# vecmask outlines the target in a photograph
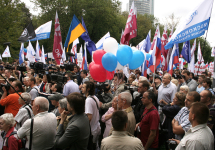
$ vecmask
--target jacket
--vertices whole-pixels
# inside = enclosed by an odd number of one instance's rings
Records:
[[[65,131],[65,132],[62,124],[59,125],[57,133],[55,139],[55,148],[67,149],[72,150],[87,150],[88,142],[90,134],[90,130],[89,121],[88,117],[83,113],[81,114],[76,114],[69,118],[69,122]]]

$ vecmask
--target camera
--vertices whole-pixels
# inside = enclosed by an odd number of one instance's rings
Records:
[[[38,70],[44,70],[44,64],[41,62],[33,62],[35,63],[30,63],[30,68],[31,68],[37,71]]]
[[[11,65],[8,65],[4,67],[6,68],[4,69],[13,70],[15,69],[15,67]]]
[[[0,88],[5,87],[5,88],[7,92],[10,88],[10,85],[6,84],[1,84],[0,86],[2,87]]]
[[[74,69],[74,67],[76,64],[69,62],[70,63],[65,63],[64,66],[66,71],[73,71]]]
[[[17,70],[22,71],[20,72],[25,72],[26,70],[26,66],[17,66]]]
[[[137,91],[138,91],[138,86],[131,86],[131,84],[127,84],[124,86],[124,90]]]
[[[51,73],[51,77],[52,81],[59,83],[66,83],[67,81],[67,76],[66,78],[63,74],[57,73],[59,74],[55,73]]]

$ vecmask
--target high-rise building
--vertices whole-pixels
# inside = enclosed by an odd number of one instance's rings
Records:
[[[149,14],[154,15],[154,0],[133,0],[129,0],[129,7],[130,9],[133,1],[134,1],[134,4],[137,9],[137,13],[144,15],[145,13]]]

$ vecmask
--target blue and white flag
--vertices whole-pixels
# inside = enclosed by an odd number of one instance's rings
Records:
[[[36,54],[34,49],[30,41],[29,40],[29,44],[27,48],[27,53],[26,58],[28,58],[29,62],[35,62],[35,58]]]
[[[103,49],[103,44],[106,38],[110,37],[110,33],[109,32],[101,38],[96,44],[96,48],[99,49]]]
[[[24,43],[21,43],[20,51],[19,56],[19,64],[22,64],[24,61]]]
[[[52,25],[52,21],[50,21],[38,27],[35,31],[36,37],[30,40],[30,41],[34,41],[39,40],[46,39],[50,37],[51,29]]]
[[[191,59],[191,54],[190,45],[190,41],[186,41],[182,49],[181,55],[183,56],[188,63],[190,63]]]
[[[179,24],[176,30],[172,36],[170,40],[165,47],[166,50],[170,48],[172,48],[175,43],[182,43],[198,37],[204,34],[206,30],[208,30],[209,23],[214,0],[202,0],[201,3],[200,3],[189,13],[188,14]]]

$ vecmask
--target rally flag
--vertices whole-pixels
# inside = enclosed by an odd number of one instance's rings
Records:
[[[52,25],[52,21],[50,21],[38,27],[35,31],[36,37],[30,40],[30,41],[34,41],[39,40],[46,39],[50,38],[51,29]]]
[[[200,45],[200,41],[199,40],[198,49],[198,55],[197,53],[198,64],[202,64],[200,63],[204,62],[204,60],[202,54]]]
[[[208,68],[208,61],[205,66],[206,68],[207,70]]]
[[[35,38],[36,36],[33,25],[31,24],[33,23],[29,23],[29,24],[24,30],[18,40],[20,42],[26,42],[31,39]]]
[[[173,71],[173,65],[177,63],[179,63],[178,58],[178,52],[177,52],[179,48],[178,45],[179,44],[175,44],[172,51],[170,58],[170,59],[168,67],[167,72],[172,75]]]
[[[147,65],[146,54],[144,54],[145,60],[143,64],[141,70],[142,68],[142,74],[141,75],[146,77],[147,79],[147,69],[148,69]]]
[[[35,62],[35,58],[36,54],[32,45],[30,41],[29,40],[29,44],[27,48],[27,53],[26,58],[28,58],[29,62]]]
[[[146,42],[145,48],[145,52],[149,53],[148,52],[150,51],[151,45],[151,29],[147,35],[146,39],[144,40],[146,41],[145,44]]]
[[[146,46],[145,40],[145,39],[141,41],[136,47],[138,50],[143,51],[145,50],[145,44]]]
[[[19,64],[21,65],[24,61],[24,43],[21,43],[20,51],[19,56]]]
[[[155,71],[155,67],[156,69],[159,64],[160,64],[161,58],[161,43],[160,38],[157,37],[157,39],[153,50],[151,56],[148,67],[154,74]]]
[[[77,63],[77,44],[79,44],[79,39],[77,38],[73,43],[72,49],[71,50],[71,54],[72,52],[75,56],[75,62],[73,62],[74,60],[73,61],[73,57],[74,56],[70,57],[71,62],[78,64]]]
[[[63,51],[62,42],[62,40],[60,26],[59,20],[57,12],[56,11],[55,22],[55,32],[54,37],[53,52],[53,56],[57,64],[60,65],[60,62]]]
[[[161,52],[165,58],[167,57],[167,53],[168,53],[165,49],[164,47],[168,42],[167,27],[166,25],[164,28],[163,34],[161,40]]]
[[[90,54],[91,55],[92,55],[92,51],[95,51],[96,49],[95,43],[90,39],[89,34],[84,22],[83,17],[82,18],[82,25],[86,31],[87,32],[84,32],[81,36],[81,38],[85,41],[86,45],[86,47],[88,50]]]
[[[176,45],[175,53],[174,51],[173,58],[173,63],[176,67],[179,63],[179,45],[178,44],[174,44]]]
[[[88,70],[87,67],[87,58],[86,47],[86,43],[84,46],[84,51],[82,57],[83,55],[83,58],[81,68],[83,70]]]
[[[122,41],[119,43],[129,45],[129,43],[130,39],[131,39],[137,36],[137,11],[136,7],[134,5],[134,1],[133,1],[131,6],[127,21],[124,32],[120,41]]]
[[[44,49],[43,45],[42,44],[42,48],[41,59],[41,63],[42,61],[45,65],[46,64],[45,60],[46,58],[47,60],[47,55],[45,59]]]
[[[9,57],[11,57],[10,50],[9,52],[9,47],[8,45],[2,55],[2,58]]]
[[[193,72],[194,74],[195,68],[195,57],[194,53],[196,49],[196,40],[195,38],[193,45],[191,49],[191,60],[189,64],[188,65],[188,71]]]
[[[71,43],[79,37],[86,31],[76,16],[74,15],[71,23],[70,26],[67,36],[64,46],[66,49],[67,47],[67,51],[68,53],[68,48]]]
[[[182,55],[189,64],[191,60],[191,56],[190,45],[190,41],[186,41],[186,43],[184,45],[181,53]]]
[[[62,55],[62,61],[66,61],[66,58],[65,47],[64,47]]]
[[[158,23],[156,30],[153,40],[153,42],[151,46],[150,50],[153,50],[154,49],[157,38],[161,39],[160,38],[160,34],[159,25]]]
[[[208,29],[209,23],[212,9],[213,5],[213,0],[202,0],[201,3],[200,3],[189,13],[188,14],[179,24],[176,30],[172,36],[169,43],[168,42],[164,49],[168,49],[170,48],[176,43],[181,43],[198,37],[204,34],[206,29],[207,31]]]
[[[211,57],[214,57],[215,55],[215,47],[212,47],[211,53]]]
[[[96,44],[96,48],[99,49],[103,49],[103,44],[106,38],[110,37],[110,33],[109,32],[103,36]]]
[[[36,61],[40,61],[41,51],[38,40],[37,39],[36,48],[36,58],[35,56]]]
[[[79,51],[79,57],[77,56],[78,65],[80,68],[80,70],[82,70],[82,66],[83,56],[83,51],[82,44]]]

